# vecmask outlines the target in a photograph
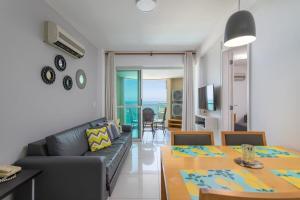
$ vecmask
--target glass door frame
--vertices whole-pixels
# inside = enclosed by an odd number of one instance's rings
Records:
[[[116,105],[117,107],[117,112],[118,110],[118,109],[122,108],[126,109],[127,108],[137,108],[139,112],[138,117],[138,138],[135,138],[132,140],[137,141],[141,141],[142,139],[143,134],[142,131],[142,87],[143,89],[142,82],[143,77],[142,72],[142,67],[116,67],[116,80],[115,80],[117,83],[117,73],[120,71],[137,71],[138,73],[138,82],[139,80],[138,87],[139,85],[138,92],[138,104],[136,105],[131,106],[121,105]],[[116,96],[117,98],[117,93]]]

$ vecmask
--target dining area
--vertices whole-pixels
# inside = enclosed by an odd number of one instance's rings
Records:
[[[260,200],[264,199],[269,200],[281,199],[292,200],[300,200],[300,152],[295,150],[280,146],[267,146],[266,133],[255,131],[225,131],[221,132],[222,145],[216,146],[214,142],[214,136],[212,132],[208,131],[177,131],[171,133],[171,145],[161,147],[161,181],[160,200],[167,200]]]

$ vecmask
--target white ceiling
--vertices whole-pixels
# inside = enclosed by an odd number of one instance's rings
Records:
[[[223,18],[227,18],[237,8],[237,0],[158,0],[158,5],[156,9],[149,13],[144,13],[138,10],[135,5],[135,0],[46,0],[53,8],[76,28],[80,32],[99,48],[107,50],[132,51],[139,51],[143,50],[154,51],[174,51],[193,50],[198,49],[205,38],[214,30],[214,26]]]

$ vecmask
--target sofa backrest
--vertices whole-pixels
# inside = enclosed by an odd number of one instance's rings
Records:
[[[87,152],[89,148],[85,133],[87,128],[91,128],[90,124],[86,122],[86,124],[81,125],[59,133],[50,136],[46,138],[46,141],[49,155],[52,156],[78,156],[82,155],[86,152]]]
[[[28,143],[27,156],[48,156],[48,151],[46,141],[47,140],[43,139],[29,144]]]
[[[95,127],[99,125],[99,124],[103,124],[108,120],[105,118],[101,118],[97,119],[93,121],[89,122],[89,123],[91,127]]]
[[[92,127],[96,127],[98,124],[102,124],[106,122],[106,118],[100,118],[84,124],[73,128],[69,129],[48,137],[44,139],[28,144],[27,155],[28,156],[75,156],[84,154],[88,149],[88,145],[87,140],[85,136],[85,130]]]

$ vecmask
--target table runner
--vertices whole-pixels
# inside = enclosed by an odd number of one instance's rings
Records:
[[[255,146],[256,157],[263,158],[299,158],[300,156],[294,153],[288,151],[283,148],[271,146]],[[232,146],[233,149],[241,153],[242,153],[242,149],[241,146]]]
[[[300,189],[300,170],[289,170],[282,169],[278,170],[272,170],[272,171],[276,176],[280,177],[285,180],[291,184],[295,186],[299,189]]]
[[[236,191],[251,192],[274,192],[274,190],[265,184],[252,174],[246,170],[240,170],[182,170],[180,172],[186,187],[190,195],[192,200],[199,200],[199,188],[210,189],[216,189]]]
[[[172,154],[176,157],[224,157],[224,153],[216,147],[214,146],[172,146]]]

